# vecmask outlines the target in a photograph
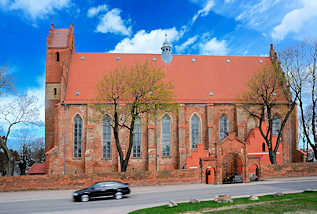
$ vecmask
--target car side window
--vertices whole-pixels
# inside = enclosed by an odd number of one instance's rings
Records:
[[[104,186],[104,184],[102,183],[97,183],[92,187],[96,188],[100,188]]]

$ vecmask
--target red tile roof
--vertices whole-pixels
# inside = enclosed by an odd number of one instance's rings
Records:
[[[46,164],[45,162],[43,163],[36,163],[32,165],[30,169],[25,173],[29,175],[36,174],[46,174]]]
[[[50,48],[66,48],[68,43],[68,39],[69,29],[53,29],[51,35],[50,34],[48,38],[48,42],[47,47]]]
[[[179,103],[226,103],[235,102],[240,94],[247,89],[246,83],[252,75],[263,67],[266,62],[270,62],[270,57],[253,57],[231,56],[216,56],[194,55],[173,55],[173,61],[169,64],[165,64],[162,60],[160,54],[126,54],[104,53],[73,53],[70,69],[68,86],[66,94],[65,103],[86,103],[93,102],[96,95],[96,85],[98,81],[102,79],[105,73],[109,72],[120,66],[130,66],[147,61],[162,68],[166,73],[166,79],[174,84],[175,101]],[[78,97],[75,91],[79,91]],[[226,62],[228,58],[231,62]],[[80,57],[84,57],[83,61]],[[120,57],[119,61],[116,57]],[[156,57],[156,61],[152,60]],[[209,95],[212,91],[212,96]]]

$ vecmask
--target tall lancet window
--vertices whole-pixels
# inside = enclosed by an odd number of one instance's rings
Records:
[[[103,120],[103,158],[111,159],[111,143],[112,139],[111,130],[111,120],[110,116],[106,115]]]
[[[274,135],[278,135],[278,134],[280,130],[281,124],[281,120],[279,115],[275,115],[272,120],[272,134]]]
[[[134,127],[133,140],[133,147],[132,154],[134,158],[142,157],[141,156],[141,122],[140,118],[137,118],[134,123]]]
[[[78,115],[76,115],[73,122],[74,126],[74,139],[73,137],[74,143],[74,151],[73,153],[74,157],[81,157],[82,155],[82,118]]]
[[[228,137],[229,129],[229,123],[228,119],[226,115],[222,115],[219,122],[219,134],[220,140],[223,140],[227,135]]]
[[[199,117],[195,114],[194,114],[191,119],[191,145],[192,149],[193,149],[197,148],[197,144],[201,143],[200,142],[200,132],[201,134],[200,127],[200,121]]]
[[[162,128],[161,137],[162,155],[163,156],[170,156],[170,152],[171,136],[171,120],[169,116],[169,115],[166,114],[163,118],[162,121],[162,125],[161,130]]]

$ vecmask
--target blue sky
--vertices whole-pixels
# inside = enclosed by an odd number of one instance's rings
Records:
[[[44,95],[46,40],[51,23],[54,23],[56,28],[64,28],[73,23],[74,27],[76,52],[116,52],[139,53],[160,53],[160,48],[166,32],[173,47],[173,54],[233,55],[260,56],[267,55],[269,51],[269,44],[273,43],[281,49],[303,40],[315,38],[317,31],[317,0],[311,0],[173,0],[35,0],[0,0],[0,65],[7,65],[10,71],[15,77],[15,83],[19,92],[36,95],[39,99],[41,111],[40,119],[44,121]],[[42,128],[38,133],[44,136],[44,132]]]

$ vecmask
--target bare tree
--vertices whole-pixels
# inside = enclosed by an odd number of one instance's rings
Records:
[[[0,69],[0,96],[1,96],[10,92],[14,89],[13,76],[9,73],[8,66],[1,66]]]
[[[8,160],[5,154],[1,149],[0,152],[0,176],[7,176],[8,172],[7,170],[8,170],[7,168],[8,164]],[[13,159],[18,159],[19,157],[19,155],[17,151],[10,149],[10,151],[11,155],[15,158]]]
[[[16,140],[20,145],[20,147],[18,151],[18,157],[16,160],[20,169],[20,175],[25,175],[27,170],[35,163],[41,163],[45,161],[44,140],[43,138],[36,138],[33,132],[29,129],[20,129],[17,131],[15,131],[15,136]]]
[[[19,155],[19,161],[18,165],[20,169],[20,175],[24,175],[26,174],[26,170],[30,168],[34,163],[34,159],[33,161],[32,156],[31,144],[24,143],[20,146]]]
[[[0,106],[0,120],[4,121],[7,125],[6,132],[5,136],[0,137],[0,149],[2,148],[8,161],[8,176],[13,175],[14,169],[14,163],[13,165],[14,160],[9,149],[8,148],[7,143],[12,130],[15,126],[24,125],[28,125],[35,124],[38,120],[39,114],[39,110],[37,106],[37,98],[33,96],[27,96],[19,96],[15,98],[11,101],[5,104]]]
[[[35,163],[41,163],[45,162],[45,149],[44,138],[36,138],[32,140],[31,145],[32,155],[32,159],[33,159]]]
[[[317,115],[317,73],[316,69],[317,57],[317,42],[310,42],[306,41],[294,47],[288,49],[280,54],[284,71],[287,73],[290,80],[290,85],[298,95],[298,100],[300,113],[300,117],[302,128],[303,134],[308,145],[312,148],[314,152],[315,158],[317,158],[317,123],[316,119]]]
[[[111,123],[114,135],[117,150],[119,154],[121,170],[122,172],[126,172],[133,145],[135,121],[143,116],[164,109],[170,109],[174,104],[169,104],[172,100],[173,96],[172,89],[173,87],[171,83],[164,81],[165,73],[158,68],[147,63],[140,65],[128,68],[119,68],[105,75],[103,80],[97,85],[97,99],[100,104],[96,104],[95,107],[102,117],[109,113],[112,116]],[[124,154],[120,140],[119,131],[120,127],[126,128],[129,132],[129,142],[126,154]]]
[[[243,94],[241,99],[244,109],[252,116],[259,120],[259,130],[268,147],[269,157],[271,164],[276,164],[276,155],[281,141],[282,133],[287,121],[288,120],[296,105],[296,101],[299,93],[290,86],[293,86],[289,84],[290,78],[288,78],[287,73],[283,72],[281,62],[278,60],[276,52],[271,47],[271,61],[265,64],[262,70],[259,70],[255,75],[251,77],[248,83],[248,91]],[[275,112],[278,112],[281,118],[280,128],[273,130],[273,121]],[[275,141],[273,137],[275,133],[277,136]]]

